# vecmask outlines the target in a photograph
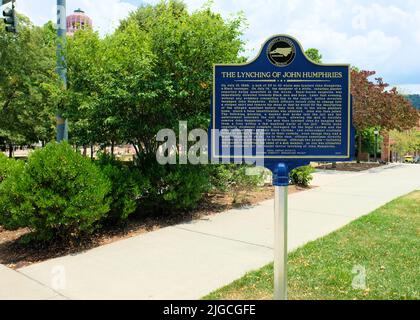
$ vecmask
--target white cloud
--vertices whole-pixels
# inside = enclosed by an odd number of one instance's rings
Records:
[[[397,87],[398,91],[404,94],[420,94],[420,84],[402,84],[394,86]]]
[[[136,6],[125,1],[121,0],[67,0],[67,13],[68,15],[76,9],[80,8],[86,12],[92,19],[94,24],[94,29],[99,31],[102,36],[113,31],[119,25],[119,21],[125,18],[132,11],[136,9]],[[34,23],[40,25],[50,20],[55,21],[56,19],[56,0],[39,0],[35,1],[31,0],[17,0],[17,9],[24,14],[30,17]]]
[[[361,0],[214,0],[213,10],[227,17],[236,12],[243,11],[248,21],[249,27],[245,34],[247,54],[250,58],[257,54],[263,41],[274,34],[287,33],[298,39],[305,48],[315,47],[320,50],[326,63],[345,62],[366,70],[376,70],[387,82],[399,84],[403,83],[420,83],[420,64],[418,60],[420,53],[420,1],[416,0],[397,1],[393,0],[369,1]],[[81,7],[93,19],[95,27],[102,35],[111,32],[118,24],[119,20],[127,16],[135,7],[132,3],[140,3],[140,0],[67,0],[68,11]],[[55,0],[18,0],[19,9],[30,17],[35,23],[40,24],[55,19]],[[208,0],[184,0],[191,11],[201,8]],[[148,3],[156,3],[160,0],[143,0]]]
[[[247,48],[248,55],[252,57],[257,54],[263,41],[273,34],[282,33],[290,34],[299,40],[305,48],[316,47],[323,54],[324,62],[329,63],[339,62],[348,63],[367,70],[374,70],[387,81],[393,83],[420,83],[420,65],[417,60],[420,54],[420,1],[413,0],[399,3],[391,0],[373,1],[351,0],[283,0],[279,1],[267,0],[240,0],[229,1],[215,0],[214,9],[222,13],[243,10],[248,20],[249,28],[244,37],[248,41]],[[206,1],[186,0],[188,4],[196,8]]]

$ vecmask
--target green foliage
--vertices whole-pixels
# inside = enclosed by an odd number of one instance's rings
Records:
[[[394,143],[391,146],[392,150],[396,152],[400,157],[402,157],[409,153],[414,152],[420,151],[420,132],[415,129],[402,132],[396,130],[390,131],[390,136]]]
[[[181,1],[162,1],[155,5],[143,5],[122,22],[120,28],[113,34],[102,39],[92,30],[78,31],[73,38],[68,40],[67,53],[69,84],[69,102],[66,106],[66,115],[74,125],[70,135],[75,143],[82,144],[94,143],[108,144],[112,141],[135,144],[141,154],[154,155],[158,147],[155,136],[158,131],[165,128],[177,130],[179,120],[188,121],[191,127],[207,129],[209,122],[209,107],[212,82],[213,64],[222,61],[228,63],[239,61],[239,55],[244,44],[240,38],[243,18],[239,16],[230,20],[225,20],[218,14],[211,12],[209,8],[189,13]]]
[[[141,175],[137,168],[131,165],[122,163],[122,162],[109,155],[101,154],[97,163],[101,169],[102,173],[108,178],[111,183],[111,190],[108,196],[110,199],[110,211],[106,218],[107,222],[113,223],[116,222],[124,222],[128,219],[129,215],[135,212],[137,208],[139,200],[143,197],[149,188],[149,184],[146,178]]]
[[[370,154],[374,154],[375,152],[375,133],[374,135],[375,130],[381,131],[380,129],[376,128],[368,128],[363,130],[359,130],[357,133],[356,137],[357,139],[360,134],[362,137],[362,151],[368,152]],[[377,152],[380,153],[381,148],[383,140],[382,136],[380,135],[379,134],[377,141]]]
[[[132,144],[137,148],[139,159],[136,163],[139,171],[150,183],[148,192],[142,197],[141,206],[163,208],[168,211],[189,209],[195,207],[202,196],[210,187],[210,169],[198,166],[159,166],[156,162],[155,155],[159,145],[155,136],[159,130],[168,128],[178,132],[179,121],[187,121],[190,127],[207,129],[210,121],[209,108],[214,64],[219,62],[232,63],[241,61],[239,55],[243,49],[243,42],[240,38],[244,19],[240,15],[225,21],[220,14],[212,13],[209,6],[189,14],[183,1],[162,1],[155,5],[142,5],[125,20],[115,33],[102,39],[92,30],[79,31],[68,41],[67,50],[69,93],[65,113],[72,125],[70,136],[73,142],[80,145],[95,143],[107,146],[111,141]]]
[[[312,61],[316,63],[322,63],[322,56],[319,52],[319,50],[314,48],[309,48],[305,53],[308,58]]]
[[[206,170],[201,166],[181,165],[176,166],[166,166],[167,173],[162,181],[164,186],[160,191],[162,191],[162,196],[168,209],[173,209],[183,210],[194,209],[205,193],[209,191],[210,187]]]
[[[228,164],[223,165],[213,165],[209,167],[211,178],[212,187],[220,191],[225,192],[232,192],[235,197],[239,191],[246,189],[250,190],[258,187],[264,184],[264,176],[262,172],[257,172],[252,166],[244,165]]]
[[[247,190],[252,190],[264,184],[264,174],[256,170],[256,168],[246,165],[225,164],[227,165],[213,165],[208,169],[210,170],[212,187],[218,190],[231,193],[234,203],[239,203],[243,199],[239,199],[240,191]]]
[[[19,16],[19,34],[17,35],[5,32],[3,23],[0,23],[0,133],[0,139],[9,144],[28,144],[43,141],[50,141],[54,135],[54,114],[62,94],[62,88],[55,72],[55,50],[54,35],[54,30],[51,23],[41,27],[33,26],[25,16]]]
[[[13,174],[15,170],[19,170],[24,167],[22,166],[25,164],[21,161],[16,161],[12,159],[7,158],[4,154],[0,152],[0,183]]]
[[[9,218],[9,222],[5,226],[20,227],[27,227],[34,231],[33,237],[38,240],[48,240],[59,238],[75,237],[90,233],[96,228],[97,224],[109,211],[109,206],[106,196],[110,190],[109,182],[92,162],[73,151],[69,145],[64,143],[60,144],[51,143],[44,148],[34,152],[29,156],[28,161],[23,170],[18,171],[6,178],[0,186],[1,205],[0,210],[0,216]]]
[[[305,166],[294,169],[290,173],[290,179],[292,184],[303,187],[308,187],[313,178],[312,174],[313,174],[315,170],[313,167],[309,166]]]
[[[13,184],[14,179],[17,179],[22,173],[24,169],[24,162],[22,161],[7,158],[3,153],[0,153],[0,225],[13,230],[18,228],[20,226],[13,219],[10,212],[9,208],[14,204],[14,200],[13,194],[3,192],[6,190]]]
[[[163,166],[157,163],[155,157],[140,157],[138,167],[143,169],[141,170],[142,176],[146,177],[150,183],[150,189],[146,196],[141,201],[140,207],[145,210],[166,215],[184,211],[196,208],[203,195],[211,189],[210,179],[209,166],[193,165],[167,165]]]

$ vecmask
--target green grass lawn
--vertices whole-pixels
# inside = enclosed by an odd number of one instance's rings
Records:
[[[403,197],[395,200],[370,214],[355,221],[341,229],[325,237],[307,244],[289,255],[288,284],[288,293],[289,299],[343,299],[347,300],[356,299],[420,299],[420,190]],[[252,272],[229,285],[205,297],[204,299],[247,300],[272,299],[273,293],[273,268],[272,264],[257,271]],[[365,286],[363,289],[363,267],[365,271]]]

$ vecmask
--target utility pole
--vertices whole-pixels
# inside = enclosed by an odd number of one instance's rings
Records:
[[[66,41],[66,34],[67,30],[66,21],[66,0],[57,0],[57,72],[61,79],[66,90],[67,86],[67,68],[65,59],[64,54],[64,48]],[[57,124],[57,142],[66,141],[68,140],[68,123],[66,119],[63,119],[62,114],[61,106],[59,106],[57,112],[56,118]]]

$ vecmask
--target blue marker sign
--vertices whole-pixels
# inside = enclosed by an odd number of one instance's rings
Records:
[[[256,59],[244,64],[218,64],[214,66],[214,88],[212,103],[212,117],[210,151],[213,160],[263,159],[265,166],[274,171],[278,163],[286,164],[287,171],[295,167],[307,164],[312,161],[327,161],[331,162],[352,160],[354,138],[350,90],[350,66],[342,64],[327,65],[314,63],[307,58],[300,44],[292,37],[281,35],[271,38],[265,43]],[[235,146],[235,142],[242,142],[242,148]]]
[[[210,139],[210,151],[212,162],[223,160],[227,162],[248,162],[252,160],[258,165],[263,165],[273,171],[273,184],[275,188],[275,201],[274,205],[275,217],[274,229],[275,233],[274,250],[274,299],[287,300],[287,197],[290,169],[309,164],[312,161],[348,161],[352,159],[354,139],[350,90],[350,65],[322,65],[311,62],[305,55],[299,43],[289,36],[279,35],[271,38],[265,43],[256,59],[248,63],[232,65],[220,64],[214,66],[214,89],[212,101],[212,119]]]

